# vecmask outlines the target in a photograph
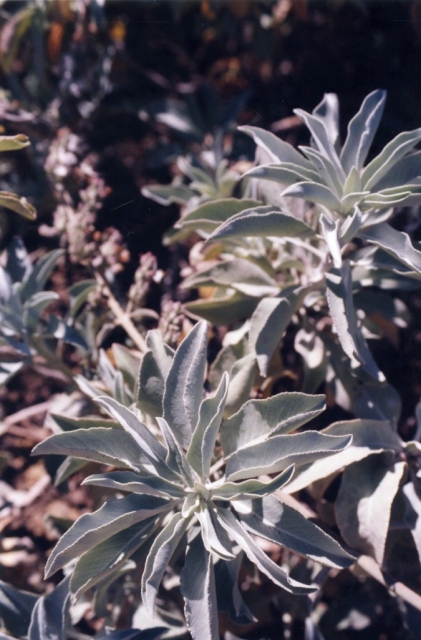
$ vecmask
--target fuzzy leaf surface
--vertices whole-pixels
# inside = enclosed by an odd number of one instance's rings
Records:
[[[274,496],[269,496],[259,500],[254,500],[239,504],[237,512],[240,519],[247,530],[259,536],[290,549],[299,554],[304,555],[324,565],[336,568],[345,568],[354,563],[355,559],[343,549],[339,543],[312,522],[306,518],[296,510],[281,502]]]
[[[274,435],[286,434],[297,429],[310,420],[325,410],[325,395],[310,395],[297,392],[285,392],[266,399],[250,400],[244,404],[238,412],[225,421],[221,429],[221,441],[226,458],[244,447],[263,441]]]
[[[82,515],[60,539],[49,558],[46,567],[46,577],[50,576],[69,562],[116,533],[152,516],[167,511],[172,508],[173,502],[160,498],[146,495],[142,496],[136,495],[131,495],[124,498],[118,499],[107,502],[99,509],[93,513]]]

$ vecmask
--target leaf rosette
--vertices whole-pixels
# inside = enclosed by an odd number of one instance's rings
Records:
[[[117,490],[129,495],[105,502],[95,513],[82,515],[58,542],[45,567],[47,577],[77,558],[70,582],[71,592],[78,596],[120,568],[132,554],[144,547],[146,557],[142,580],[143,602],[153,612],[158,590],[166,568],[178,546],[183,544],[186,551],[180,586],[184,598],[187,624],[195,639],[217,638],[217,609],[222,606],[238,622],[253,619],[238,591],[237,577],[243,554],[277,585],[293,594],[304,595],[313,592],[317,587],[298,582],[267,556],[255,540],[257,535],[331,567],[348,567],[354,560],[335,540],[295,510],[279,501],[273,494],[292,478],[295,466],[307,464],[343,450],[352,442],[349,435],[332,436],[314,431],[291,433],[324,410],[324,396],[312,396],[301,393],[283,393],[266,400],[250,400],[228,419],[223,420],[225,404],[229,393],[229,375],[224,373],[215,392],[205,397],[203,384],[206,370],[207,324],[202,321],[197,324],[174,353],[156,346],[147,352],[140,376],[146,386],[153,387],[156,400],[162,386],[162,417],[156,418],[160,433],[155,435],[139,418],[137,410],[131,410],[109,397],[97,398],[99,405],[108,412],[121,428],[91,428],[53,435],[35,448],[37,454],[62,454],[112,465],[121,469],[89,476],[83,483]],[[231,594],[224,603],[217,602],[218,580],[228,581]],[[155,372],[155,377],[147,376],[145,368]]]

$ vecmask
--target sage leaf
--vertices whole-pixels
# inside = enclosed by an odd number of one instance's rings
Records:
[[[180,345],[176,352],[166,380],[163,401],[163,417],[170,425],[177,441],[187,450],[190,445],[192,435],[198,419],[200,406],[204,393],[203,386],[206,364],[207,330],[207,322],[201,321],[193,328]]]
[[[239,504],[235,501],[233,504],[243,525],[252,533],[278,544],[286,547],[317,562],[333,568],[346,568],[354,563],[355,558],[344,550],[338,542],[296,510],[280,501],[274,496],[269,496],[262,499]],[[246,503],[247,508],[243,508]]]
[[[218,636],[218,627],[217,604],[214,574],[211,555],[205,548],[200,535],[196,535],[194,539],[190,541],[187,549],[184,567],[181,573],[181,584],[180,589],[185,601],[185,615],[188,628],[194,640],[215,640]]]
[[[95,545],[100,543],[122,530],[157,514],[167,511],[173,507],[173,502],[152,496],[146,495],[142,496],[136,495],[132,495],[107,502],[99,509],[93,513],[82,515],[60,539],[47,561],[45,572],[46,579],[73,559],[78,557]]]
[[[383,563],[385,550],[391,515],[392,503],[402,483],[407,464],[401,461],[391,465],[390,456],[381,453],[372,455],[352,464],[345,469],[337,498],[335,502],[335,512],[339,528],[345,541],[354,548],[374,557],[381,567]]]

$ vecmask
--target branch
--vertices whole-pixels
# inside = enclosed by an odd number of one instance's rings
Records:
[[[116,317],[118,324],[122,326],[137,348],[140,352],[145,353],[148,349],[145,340],[135,326],[130,317],[123,309],[113,294],[104,276],[96,269],[95,274],[97,280],[101,286],[104,294],[108,299],[109,307]]]

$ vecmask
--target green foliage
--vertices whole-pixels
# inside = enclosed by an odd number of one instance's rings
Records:
[[[196,325],[173,354],[151,333],[149,343],[153,348],[148,364],[143,363],[140,375],[146,389],[153,389],[152,399],[161,396],[162,416],[155,418],[161,432],[155,435],[133,411],[107,396],[96,400],[123,429],[95,427],[53,435],[35,448],[37,454],[66,454],[126,469],[89,476],[84,483],[129,493],[126,497],[107,501],[96,513],[83,515],[63,536],[49,558],[46,569],[47,577],[77,558],[70,582],[70,592],[80,595],[121,567],[131,555],[152,541],[146,559],[142,582],[143,603],[152,614],[163,573],[178,546],[187,544],[184,566],[181,576],[181,589],[186,605],[186,622],[194,638],[215,638],[218,629],[214,563],[231,563],[240,551],[276,584],[289,592],[303,595],[315,589],[292,578],[263,552],[250,535],[250,531],[332,567],[349,566],[354,560],[334,539],[272,495],[291,479],[295,468],[341,451],[351,443],[351,436],[333,436],[311,431],[292,433],[324,409],[323,397],[298,393],[280,394],[267,400],[250,401],[229,419],[222,422],[230,381],[225,372],[215,392],[205,396],[203,385],[206,363],[207,325],[202,321]],[[276,475],[263,481],[257,478],[268,473]],[[149,401],[154,412],[158,403]]]

